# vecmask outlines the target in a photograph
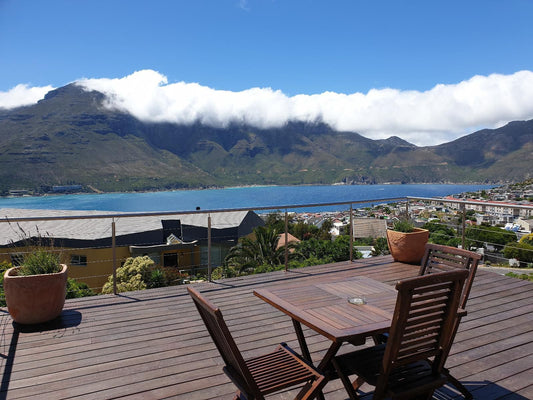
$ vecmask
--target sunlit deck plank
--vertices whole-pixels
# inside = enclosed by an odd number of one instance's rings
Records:
[[[7,399],[26,398],[50,398],[103,399],[107,398],[200,399],[228,398],[236,390],[222,372],[222,362],[183,286],[66,301],[61,325],[53,324],[31,332],[14,330],[9,315],[1,314],[2,337],[1,348],[2,382],[0,396]],[[468,306],[468,316],[464,318],[448,361],[453,374],[466,383],[477,399],[528,399],[532,389],[528,379],[533,371],[533,346],[530,339],[533,334],[533,306],[530,295],[533,284],[480,270],[474,283]],[[288,272],[277,272],[196,285],[199,289],[220,306],[240,348],[246,357],[259,353],[282,341],[297,349],[298,345],[290,319],[252,294],[253,288],[278,285],[290,281],[295,284],[318,279],[322,281],[356,275],[363,275],[392,284],[399,279],[418,274],[418,267],[396,263],[387,268],[382,265],[391,262],[389,256],[372,259],[310,267]],[[305,329],[313,359],[320,359],[330,343],[322,337]],[[327,399],[346,399],[346,394],[337,381],[326,385],[325,394]],[[450,390],[442,390],[436,398],[451,398],[455,394]]]

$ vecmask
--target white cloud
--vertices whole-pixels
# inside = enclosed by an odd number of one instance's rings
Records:
[[[38,101],[44,98],[44,95],[54,88],[51,85],[43,87],[29,87],[25,84],[20,84],[6,92],[0,91],[0,109],[4,108],[9,109],[34,104]]]
[[[195,83],[178,82],[170,84],[164,75],[152,70],[142,70],[120,79],[83,79],[76,82],[87,90],[99,90],[107,95],[106,107],[125,111],[145,121],[189,124],[199,122],[216,127],[224,127],[232,123],[250,124],[259,128],[281,127],[289,121],[324,122],[330,125],[333,129],[357,132],[374,140],[395,135],[417,145],[433,145],[449,141],[482,128],[494,128],[513,120],[533,119],[533,71],[522,71],[509,75],[475,76],[468,80],[452,85],[439,84],[427,91],[404,91],[388,88],[371,90],[367,93],[348,94],[329,92],[313,95],[302,94],[290,97],[280,91],[269,88],[253,88],[238,92],[217,90]],[[15,89],[5,94],[0,93],[0,105],[9,104],[9,95],[15,96]],[[25,91],[31,91],[26,86],[20,86]]]
[[[365,94],[361,93],[346,94],[329,92],[315,95],[300,95],[289,97],[270,88],[254,88],[238,92],[216,90],[194,83],[168,83],[166,77],[152,70],[143,70],[121,79],[94,79],[79,81],[83,87],[102,91],[108,95],[109,101],[108,106],[129,112],[142,120],[187,123],[201,122],[212,126],[223,127],[233,122],[246,123],[260,128],[279,127],[290,121],[323,121],[338,130],[357,132],[373,139],[385,138],[395,135],[418,145],[430,145],[449,141],[483,127],[495,127],[507,121],[533,118],[533,71],[523,71],[510,75],[477,76],[454,85],[438,85],[427,91],[403,91],[392,89],[374,89]]]

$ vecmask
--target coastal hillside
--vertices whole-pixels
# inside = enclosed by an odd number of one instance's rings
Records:
[[[44,193],[59,185],[80,185],[85,189],[108,191],[152,190],[233,185],[270,184],[306,184],[343,182],[347,184],[365,184],[391,182],[416,183],[456,183],[479,182],[497,183],[523,180],[530,177],[533,163],[533,121],[516,121],[498,129],[478,131],[449,143],[428,147],[418,147],[396,137],[380,140],[371,140],[356,133],[335,131],[325,124],[290,123],[282,128],[263,130],[242,125],[234,125],[221,129],[200,125],[178,125],[166,123],[145,123],[128,114],[103,108],[104,94],[97,92],[87,92],[72,84],[47,93],[45,98],[34,105],[10,110],[0,110],[0,193],[5,194],[10,190],[23,189]]]

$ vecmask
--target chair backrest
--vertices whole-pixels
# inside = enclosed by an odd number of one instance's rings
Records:
[[[246,393],[254,394],[260,396],[260,391],[226,324],[220,309],[203,296],[194,288],[188,287],[187,289],[195,304],[204,322],[211,337],[224,361],[228,375],[233,381],[238,388]]]
[[[466,305],[472,286],[479,262],[481,258],[480,254],[470,251],[453,247],[429,243],[425,247],[425,253],[421,263],[419,275],[426,275],[438,272],[460,269],[468,270],[469,274],[463,289],[459,306],[460,308],[465,309]]]
[[[398,292],[396,305],[383,359],[382,372],[375,389],[385,387],[390,375],[396,367],[434,357],[432,365],[433,371],[436,375],[442,371],[444,360],[451,345],[450,337],[453,333],[461,292],[464,282],[468,275],[468,270],[456,270],[447,272],[438,273],[406,279],[398,282],[396,286]]]

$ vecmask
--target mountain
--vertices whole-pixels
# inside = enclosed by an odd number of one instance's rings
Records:
[[[109,110],[103,107],[104,95],[96,91],[88,92],[72,84],[50,92],[35,105],[0,111],[0,193],[15,189],[28,189],[40,192],[48,191],[52,186],[77,184],[105,191],[145,190],[258,184],[365,183],[398,182],[414,183],[473,182],[497,182],[522,180],[529,177],[533,163],[533,121],[513,122],[499,129],[483,130],[439,146],[418,147],[397,137],[380,140],[371,140],[356,133],[335,131],[325,124],[290,123],[282,128],[259,129],[243,125],[233,125],[223,129],[197,124],[188,126],[165,123],[145,123],[126,113]]]

